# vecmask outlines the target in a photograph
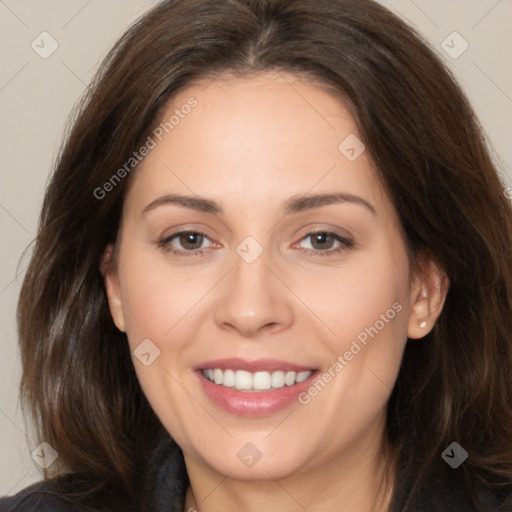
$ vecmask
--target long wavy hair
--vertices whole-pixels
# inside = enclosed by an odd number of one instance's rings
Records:
[[[84,477],[92,492],[115,488],[136,503],[141,494],[139,470],[163,428],[142,392],[133,367],[125,334],[115,328],[108,307],[99,263],[105,248],[117,238],[124,198],[137,166],[105,194],[97,193],[132,156],[158,124],[164,108],[176,92],[197,80],[233,73],[241,76],[271,70],[286,71],[311,79],[337,93],[350,108],[378,174],[398,212],[405,240],[412,257],[427,251],[448,275],[450,287],[443,312],[432,331],[421,341],[408,342],[398,378],[388,404],[387,436],[398,459],[399,484],[394,497],[393,511],[405,511],[436,476],[447,480],[454,471],[441,458],[442,451],[455,440],[469,453],[469,458],[457,471],[469,493],[479,485],[497,486],[512,482],[512,211],[473,110],[452,75],[416,32],[395,15],[372,0],[167,0],[158,4],[127,30],[106,57],[71,121],[44,199],[38,233],[19,299],[18,321],[23,370],[20,392],[40,440],[48,442],[60,455],[45,477],[69,472]]]

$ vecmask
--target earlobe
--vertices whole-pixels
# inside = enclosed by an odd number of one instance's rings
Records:
[[[422,338],[430,332],[441,313],[444,305],[449,286],[449,279],[441,268],[433,261],[433,260],[423,261],[414,280],[414,284],[411,290],[410,311],[408,329],[408,337],[414,339]]]
[[[116,326],[120,331],[125,332],[125,323],[120,290],[119,278],[114,260],[114,249],[113,245],[109,245],[104,252],[101,260],[100,269],[103,276],[106,293],[111,315]]]

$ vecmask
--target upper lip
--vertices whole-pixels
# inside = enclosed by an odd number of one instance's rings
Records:
[[[252,373],[260,371],[267,371],[271,372],[280,370],[287,371],[293,371],[297,372],[304,371],[311,371],[315,369],[310,366],[305,366],[283,361],[272,359],[247,360],[238,358],[229,358],[227,359],[223,359],[208,361],[199,364],[194,367],[194,371],[213,369],[220,369],[225,370],[229,369],[234,370],[244,370]]]

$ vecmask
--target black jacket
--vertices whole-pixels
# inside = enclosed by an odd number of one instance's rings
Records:
[[[189,483],[181,451],[172,441],[168,440],[159,445],[151,457],[145,474],[144,493],[145,499],[140,510],[129,509],[129,505],[115,502],[112,497],[115,493],[107,494],[93,505],[83,498],[66,498],[66,492],[80,489],[80,484],[68,477],[61,477],[55,482],[36,483],[11,497],[0,498],[0,512],[112,512],[116,511],[129,512],[183,512],[186,489]],[[465,492],[452,484],[443,486],[435,485],[426,494],[420,504],[410,508],[409,512],[480,512],[474,508]],[[512,488],[499,493],[493,493],[487,490],[481,490],[479,494],[480,500],[486,509],[495,512],[512,512]]]

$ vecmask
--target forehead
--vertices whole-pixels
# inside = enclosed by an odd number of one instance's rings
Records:
[[[281,72],[270,72],[246,77],[225,76],[197,83],[181,90],[168,104],[160,120],[160,139],[152,133],[155,144],[136,171],[132,188],[137,190],[137,202],[149,201],[153,196],[166,192],[192,193],[211,197],[223,203],[231,199],[244,197],[255,201],[264,197],[267,205],[273,201],[280,202],[284,196],[317,192],[341,191],[365,196],[369,201],[380,202],[385,201],[370,158],[360,141],[355,120],[342,100],[321,87],[294,75]],[[251,201],[247,201],[244,206],[251,208]]]

